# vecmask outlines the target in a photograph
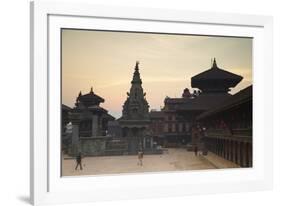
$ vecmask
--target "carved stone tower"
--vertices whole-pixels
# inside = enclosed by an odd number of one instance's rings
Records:
[[[127,93],[127,99],[124,104],[123,106],[122,117],[125,119],[137,120],[138,119],[149,119],[148,112],[149,106],[147,101],[145,97],[147,95],[143,91],[142,85],[142,81],[140,77],[139,68],[139,62],[136,62],[135,70],[133,75],[133,79],[131,82],[131,86],[130,93]]]
[[[135,69],[131,83],[130,92],[127,92],[127,98],[123,105],[122,116],[119,120],[120,125],[122,128],[122,136],[127,139],[128,143],[128,154],[136,154],[138,150],[147,148],[153,146],[153,140],[149,136],[148,132],[149,122],[150,124],[149,115],[149,105],[146,99],[146,93],[144,93],[142,86],[142,81],[140,77],[139,68],[139,62],[136,62]]]

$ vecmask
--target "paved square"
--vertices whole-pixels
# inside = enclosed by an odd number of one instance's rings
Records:
[[[186,151],[186,149],[169,149],[161,155],[144,155],[143,162],[143,166],[138,165],[138,160],[137,155],[119,156],[112,156],[90,157],[86,157],[82,159],[83,170],[75,170],[76,163],[74,159],[64,159],[62,163],[63,163],[63,176],[90,175],[110,174],[131,173],[148,172],[171,171],[195,170],[208,169],[215,169],[216,167],[208,161],[207,161],[201,156],[195,156],[193,152]]]

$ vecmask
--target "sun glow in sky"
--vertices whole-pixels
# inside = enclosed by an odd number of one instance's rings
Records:
[[[234,88],[230,89],[232,94],[252,84],[252,38],[221,37],[159,34],[124,32],[116,32],[77,30],[64,29],[62,32],[62,103],[73,108],[77,96],[80,91],[84,94],[89,92],[92,86],[95,93],[105,99],[105,103],[101,104],[111,114],[117,118],[121,116],[123,104],[127,97],[126,92],[130,90],[131,82],[134,70],[135,62],[139,61],[140,72],[143,84],[143,89],[147,93],[146,97],[151,109],[155,109],[159,110],[163,104],[165,96],[174,97],[181,97],[184,88],[188,88],[192,90],[191,85],[191,77],[206,70],[211,68],[211,59],[215,57],[217,61],[218,67],[244,77],[242,81]]]

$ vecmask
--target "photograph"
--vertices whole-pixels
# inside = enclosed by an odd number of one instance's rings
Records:
[[[119,174],[169,172],[253,168],[253,140],[252,136],[253,120],[253,102],[252,98],[253,86],[253,38],[236,36],[218,36],[194,34],[162,33],[104,30],[93,30],[66,28],[61,28],[61,164],[61,176],[105,175]]]

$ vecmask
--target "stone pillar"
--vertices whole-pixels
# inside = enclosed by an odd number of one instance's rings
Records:
[[[146,147],[146,137],[143,137],[143,149],[147,148]]]
[[[246,167],[249,167],[250,165],[250,156],[249,147],[249,143],[246,143],[246,152],[245,150],[246,156]]]
[[[215,152],[215,146],[214,139],[212,138],[210,138],[210,142],[211,150],[214,154]]]
[[[217,138],[215,140],[216,152],[217,156],[219,153],[219,142]]]
[[[224,157],[224,141],[225,140],[221,139],[221,157]]]
[[[233,153],[232,142],[230,139],[229,144],[229,156],[230,154],[229,160],[232,161],[233,161]]]
[[[218,154],[220,157],[221,153],[221,139],[218,139]]]
[[[243,146],[241,141],[240,143],[239,141],[239,165],[242,166],[243,162],[243,157],[242,148],[243,150],[242,146]]]
[[[226,159],[229,160],[229,140],[225,140],[226,148]]]
[[[81,153],[80,142],[79,133],[80,115],[78,112],[74,112],[70,114],[70,118],[72,125],[72,140],[70,150],[70,154],[74,155],[75,157],[80,151]]]
[[[252,147],[252,143],[249,143],[249,167],[252,167],[253,163],[253,153],[252,150],[253,152]]]
[[[240,142],[240,150],[239,148],[240,154],[240,159],[239,164],[242,168],[243,166],[243,142]]]
[[[221,138],[220,141],[220,156],[223,157],[223,143]]]
[[[227,140],[223,139],[223,158],[227,159],[226,158],[226,141]]]
[[[216,155],[217,153],[217,139],[215,138],[213,142],[214,146],[214,151]]]
[[[236,145],[236,164],[239,164],[239,143],[237,140]]]
[[[232,141],[228,140],[228,160],[231,161],[231,142]]]
[[[237,164],[240,165],[240,154],[241,156],[240,151],[240,142],[237,142]]]
[[[241,163],[242,167],[246,167],[246,143],[244,142],[242,142],[242,152],[241,150],[242,158],[242,165]]]
[[[93,113],[92,120],[92,137],[98,136],[98,125],[99,127],[98,122],[98,115],[94,114]]]
[[[136,134],[133,133],[132,128],[129,128],[128,131],[128,138],[127,136],[128,142],[128,150],[129,154],[136,154],[136,152],[138,148],[139,144],[138,146],[139,142],[137,140]]]
[[[237,163],[237,143],[238,142],[234,141],[234,163]]]
[[[72,144],[77,144],[79,141],[79,123],[73,122],[72,125]]]
[[[217,140],[218,148],[218,156],[220,156],[221,147],[220,140],[220,139]]]

